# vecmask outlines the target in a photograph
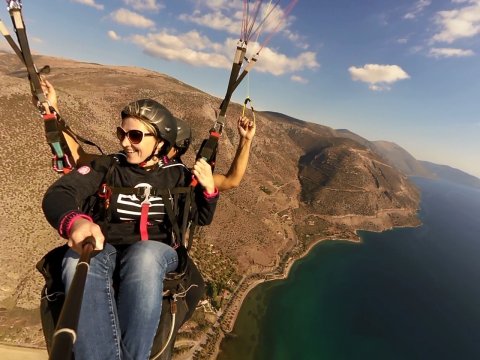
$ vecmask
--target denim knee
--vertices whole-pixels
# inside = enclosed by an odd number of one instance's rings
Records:
[[[135,274],[145,280],[152,276],[156,277],[160,274],[164,274],[175,270],[178,264],[178,256],[175,250],[170,246],[160,242],[154,241],[142,241],[131,245],[126,254],[122,258],[122,271],[128,271],[131,275]]]
[[[105,244],[104,249],[99,252],[95,252],[90,261],[90,265],[88,273],[92,276],[105,274],[105,272],[112,274],[115,267],[116,248],[109,244]],[[65,286],[67,292],[73,279],[80,256],[77,252],[70,248],[64,256],[62,263],[62,280]]]

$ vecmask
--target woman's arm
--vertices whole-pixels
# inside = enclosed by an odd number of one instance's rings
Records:
[[[51,185],[44,196],[42,207],[46,218],[51,225],[58,231],[61,236],[69,240],[68,245],[79,251],[81,250],[81,243],[87,236],[95,236],[97,243],[96,249],[102,249],[104,239],[99,227],[93,223],[91,218],[81,210],[86,199],[97,192],[104,177],[104,170],[96,170],[91,166],[84,166],[72,172],[59,178],[55,183]]]
[[[247,166],[252,142],[256,129],[256,125],[254,120],[250,120],[245,117],[240,117],[237,124],[237,128],[240,136],[239,144],[236,153],[229,170],[226,175],[220,174],[213,174],[215,187],[217,187],[219,191],[226,191],[238,187],[245,173]]]

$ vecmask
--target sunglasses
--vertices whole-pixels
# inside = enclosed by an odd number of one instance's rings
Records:
[[[120,141],[122,141],[127,137],[131,144],[138,144],[143,140],[144,136],[156,136],[152,133],[145,133],[139,130],[132,130],[126,131],[122,128],[121,127],[117,127],[116,133],[117,137]]]

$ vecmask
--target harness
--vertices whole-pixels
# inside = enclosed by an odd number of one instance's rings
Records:
[[[103,180],[98,190],[96,196],[101,200],[100,209],[95,209],[96,203],[88,204],[87,213],[92,213],[96,211],[100,211],[100,216],[98,220],[102,223],[105,228],[112,219],[112,214],[110,206],[112,196],[120,194],[129,195],[133,195],[142,200],[141,205],[141,213],[139,225],[141,240],[148,240],[148,213],[150,206],[149,198],[153,196],[158,196],[162,198],[167,220],[171,228],[171,241],[170,245],[177,250],[182,247],[189,251],[192,245],[193,233],[196,225],[195,188],[191,186],[169,188],[147,187],[123,187],[115,186],[113,178],[113,171],[120,160],[114,156],[109,156],[110,161],[108,165],[100,163],[99,167],[103,167],[108,166]]]

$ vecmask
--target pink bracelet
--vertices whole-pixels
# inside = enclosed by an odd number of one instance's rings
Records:
[[[206,199],[209,200],[214,198],[218,196],[219,192],[217,188],[215,186],[213,193],[208,193],[205,189],[203,193]]]
[[[86,219],[90,221],[91,222],[93,222],[93,220],[90,216],[83,214],[78,214],[71,219],[69,221],[67,224],[66,229],[66,234],[68,239],[70,236],[71,229],[75,221],[80,218]]]
[[[70,234],[71,228],[72,227],[74,222],[79,218],[83,218],[89,220],[89,221],[93,221],[93,219],[89,216],[85,214],[75,211],[71,211],[64,216],[60,222],[60,224],[58,230],[60,235],[65,238],[69,238]]]

